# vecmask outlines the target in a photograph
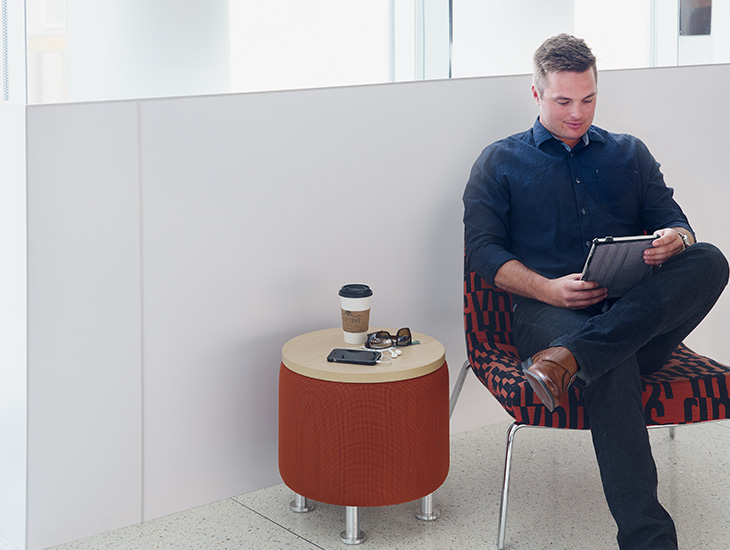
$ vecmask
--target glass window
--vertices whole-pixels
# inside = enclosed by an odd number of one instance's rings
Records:
[[[599,59],[599,69],[611,69],[730,62],[730,0],[435,0],[202,0],[183,2],[171,0],[27,0],[27,86],[29,103],[205,94],[364,84],[422,79],[531,73],[531,55],[543,39],[563,31],[585,38]]]
[[[394,14],[390,13],[388,0],[353,1],[349,0],[309,0],[305,2],[293,2],[289,0],[271,0],[251,2],[232,0],[230,22],[231,70],[231,89],[248,91],[315,87],[386,82],[392,79],[393,47],[391,35]]]
[[[26,0],[27,26],[27,77],[28,103],[62,102],[66,100],[66,58],[65,0]]]
[[[720,63],[730,63],[730,0],[661,0],[555,0],[548,2],[537,0],[518,0],[507,2],[496,0],[453,0],[453,76],[476,76],[498,74],[531,73],[531,54],[545,38],[565,31],[585,39],[598,57],[599,69],[615,69]],[[694,17],[702,34],[681,32],[680,13],[686,18]]]

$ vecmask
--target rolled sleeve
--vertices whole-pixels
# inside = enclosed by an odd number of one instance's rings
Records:
[[[508,261],[518,258],[509,251],[509,188],[499,181],[494,173],[494,151],[488,147],[482,153],[473,166],[463,197],[464,206],[465,250],[470,268],[476,271],[490,284],[494,284],[495,275],[501,266]]]
[[[647,175],[641,179],[644,183],[642,202],[642,220],[646,228],[650,231],[668,228],[683,227],[695,237],[694,233],[685,214],[673,197],[674,192],[673,188],[667,186],[659,164],[642,141],[637,139],[637,157],[639,158],[640,170]]]

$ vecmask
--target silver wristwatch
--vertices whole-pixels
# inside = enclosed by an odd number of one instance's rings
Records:
[[[684,246],[684,250],[686,250],[691,244],[689,240],[688,236],[681,232],[677,232],[679,235],[682,241]]]

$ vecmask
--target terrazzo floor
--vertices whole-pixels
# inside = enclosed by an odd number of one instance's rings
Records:
[[[583,431],[524,429],[516,434],[505,548],[513,550],[580,549],[580,550],[616,549],[614,524],[603,498],[589,433]],[[318,503],[312,512],[299,515],[288,510],[293,493],[281,484],[158,519],[59,546],[53,550],[218,550],[241,549],[264,550],[345,550],[338,536],[344,528],[345,508]],[[419,502],[386,507],[360,509],[360,528],[368,534],[362,550],[466,550],[495,548],[507,422],[452,435],[450,476],[434,496],[434,506],[442,512],[438,521],[424,522],[414,518]],[[730,421],[679,427],[674,441],[666,429],[651,430],[651,439],[660,476],[659,497],[676,521],[681,549],[720,550],[730,548]]]

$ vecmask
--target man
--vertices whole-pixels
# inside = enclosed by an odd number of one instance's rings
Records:
[[[659,370],[680,342],[700,323],[718,299],[728,280],[728,263],[720,251],[708,243],[695,243],[694,232],[663,179],[659,166],[643,143],[633,136],[610,133],[592,125],[598,96],[596,59],[584,41],[564,34],[546,40],[535,53],[532,92],[540,113],[532,129],[492,144],[477,158],[464,194],[465,247],[470,264],[487,281],[515,295],[513,332],[523,361],[523,371],[538,397],[550,411],[560,404],[565,390],[574,381],[581,387],[607,502],[618,527],[618,542],[621,549],[677,549],[674,521],[657,500],[657,476],[644,419],[639,375]],[[592,281],[580,281],[580,274],[593,237],[638,235],[657,232],[658,236],[644,254],[644,262],[652,267],[652,274],[618,299],[607,299],[607,290]]]

